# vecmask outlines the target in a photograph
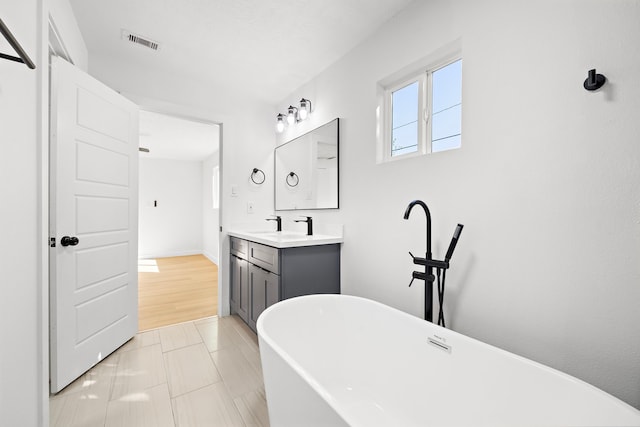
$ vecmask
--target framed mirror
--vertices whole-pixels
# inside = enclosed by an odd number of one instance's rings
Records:
[[[339,119],[338,118],[284,144],[279,146],[275,150],[275,211],[288,210],[330,209],[339,209]]]

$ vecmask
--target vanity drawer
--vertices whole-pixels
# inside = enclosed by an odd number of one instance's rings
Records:
[[[248,259],[249,247],[249,242],[245,240],[234,237],[230,237],[230,253],[240,258],[244,259]]]
[[[249,262],[273,273],[279,274],[279,250],[273,247],[260,244],[259,243],[249,242]]]

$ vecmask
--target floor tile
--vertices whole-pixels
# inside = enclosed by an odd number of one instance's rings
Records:
[[[193,322],[183,323],[159,329],[161,343],[163,352],[171,351],[179,348],[184,347],[202,342],[202,339]]]
[[[80,392],[87,394],[107,393],[109,396],[114,379],[116,370],[120,355],[116,352],[108,356],[99,363],[62,390],[55,397],[59,397]]]
[[[90,392],[81,391],[54,398],[57,401],[55,405],[56,419],[50,423],[50,427],[74,427],[103,426],[105,421],[108,401],[108,391],[94,390]]]
[[[124,398],[130,395],[134,396],[141,391],[161,384],[166,382],[166,376],[161,346],[158,344],[123,352],[120,355],[110,400],[116,400]]]
[[[164,353],[165,362],[170,394],[172,398],[188,392],[198,389],[216,382],[221,381],[221,377],[215,367],[208,351],[204,344],[200,343],[192,346],[182,348]]]
[[[228,323],[247,343],[257,351],[258,349],[258,339],[256,333],[254,333],[244,321],[240,319],[236,314],[232,316],[228,316]]]
[[[223,327],[221,322],[217,320],[213,321],[197,323],[196,327],[200,334],[207,348],[211,352],[216,351],[221,349],[235,346],[241,339],[235,331],[226,327]]]
[[[219,382],[200,389],[180,396],[172,400],[173,412],[177,427],[193,427],[197,426],[208,427],[212,426],[221,427],[225,426],[234,427],[244,426],[241,416],[223,383]]]
[[[258,375],[259,379],[263,377],[263,373],[261,364],[261,360],[259,351],[257,348],[255,349],[247,345],[238,347],[249,363],[254,369]]]
[[[217,316],[212,316],[203,318],[196,320],[194,320],[194,324],[197,326],[198,324],[211,322],[212,321],[216,321],[218,320],[220,316],[219,316],[215,315]]]
[[[130,340],[124,345],[118,349],[118,352],[128,351],[160,343],[160,336],[158,330],[152,330],[148,331],[139,333]]]
[[[63,410],[64,405],[66,402],[66,396],[53,396],[49,398],[49,425],[54,426],[59,425],[58,420]]]
[[[229,347],[212,353],[213,360],[230,394],[234,398],[247,393],[258,389],[264,385],[261,378],[244,356],[239,348],[235,347]]]
[[[247,427],[268,427],[269,425],[268,411],[264,389],[262,388],[233,399],[236,405],[244,422]]]
[[[196,321],[142,332],[55,396],[50,397],[50,425],[63,427],[86,426],[168,426],[219,426],[268,426],[268,418],[257,337],[238,316],[220,318],[216,316]]]
[[[130,394],[119,399],[108,403],[105,427],[174,427],[174,422],[170,399],[167,384],[162,384],[136,393]]]

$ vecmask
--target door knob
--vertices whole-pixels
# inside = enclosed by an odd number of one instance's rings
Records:
[[[60,242],[61,245],[66,247],[67,246],[75,246],[79,243],[79,239],[77,237],[63,236]]]

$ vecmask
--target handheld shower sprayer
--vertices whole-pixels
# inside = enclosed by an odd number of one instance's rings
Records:
[[[445,262],[449,262],[454,251],[461,233],[464,226],[463,224],[458,224],[455,229],[449,246],[445,256]]]

